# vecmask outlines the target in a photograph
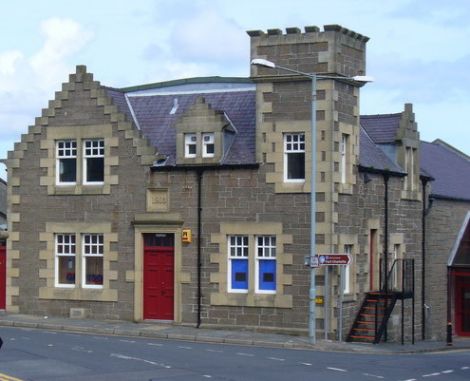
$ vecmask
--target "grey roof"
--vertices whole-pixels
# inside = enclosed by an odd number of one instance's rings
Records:
[[[470,200],[470,159],[463,154],[457,151],[448,145],[437,141],[430,143],[421,141],[420,149],[420,159],[421,167],[434,178],[432,185],[431,195],[436,197],[453,199]]]
[[[389,171],[399,173],[403,173],[403,170],[396,164],[388,158],[385,154],[372,140],[364,128],[360,128],[360,149],[359,162],[360,166],[366,169],[378,170],[383,171]]]
[[[140,128],[142,132],[156,148],[159,153],[170,157],[165,165],[175,165],[176,147],[176,132],[174,126],[179,117],[194,104],[199,96],[203,96],[212,109],[224,112],[237,131],[235,139],[228,153],[221,164],[231,165],[256,163],[255,147],[256,107],[255,86],[247,79],[211,77],[168,82],[122,89],[105,88],[108,94],[119,109]],[[421,142],[421,174],[433,178],[432,193],[435,197],[442,197],[454,199],[470,200],[470,158],[442,142],[437,141],[432,143]],[[402,113],[380,115],[362,115],[360,121],[360,131],[359,164],[362,170],[372,170],[387,171],[399,176],[406,172],[385,153],[386,148],[394,145]],[[175,113],[169,113],[174,104],[176,98],[178,107]]]
[[[375,144],[387,144],[394,143],[396,138],[398,128],[402,113],[396,113],[394,114],[387,114],[365,115],[360,115],[360,123]]]
[[[129,93],[115,89],[106,89],[109,95],[120,110],[136,123],[142,132],[157,149],[159,154],[167,155],[169,158],[166,165],[175,165],[176,151],[176,131],[174,127],[177,120],[195,103],[197,98],[202,96],[212,109],[224,112],[236,130],[235,138],[228,152],[224,157],[222,164],[228,165],[245,164],[256,164],[255,145],[255,124],[256,120],[255,109],[255,86],[236,88],[224,84],[206,91],[203,84],[195,88],[191,82],[191,90],[186,92],[179,86],[169,86],[163,92],[160,85],[157,92]],[[178,106],[175,113],[170,113],[176,99]],[[143,90],[140,88],[132,88],[132,90]],[[146,87],[146,91],[151,90]]]

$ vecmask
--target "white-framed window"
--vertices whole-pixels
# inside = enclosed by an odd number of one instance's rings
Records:
[[[215,153],[215,142],[214,133],[203,133],[202,136],[202,141],[203,145],[202,154],[203,157],[210,158],[214,157]]]
[[[264,236],[256,236],[256,256],[255,279],[255,289],[257,293],[276,293],[276,237],[271,235],[267,236],[263,235]]]
[[[77,178],[77,144],[76,140],[60,140],[56,142],[56,185],[72,185],[76,184]]]
[[[349,139],[349,135],[347,134],[342,134],[341,136],[340,151],[340,171],[341,183],[343,184],[347,183],[348,177],[349,168],[348,163],[348,155]]]
[[[284,133],[284,182],[305,182],[305,133]]]
[[[105,154],[104,141],[103,139],[88,139],[83,141],[83,168],[84,176],[83,178],[84,184],[99,184],[103,183],[104,179],[104,158]]]
[[[75,287],[76,269],[76,238],[75,234],[69,234],[63,233],[55,235],[55,287],[62,287],[71,288]]]
[[[228,237],[228,288],[229,292],[248,292],[249,282],[249,263],[248,259],[249,253],[248,235],[232,235]]]
[[[83,234],[82,239],[82,255],[83,259],[82,282],[83,288],[103,288],[103,275],[104,277],[103,268],[104,242],[104,238],[102,234]]]
[[[351,271],[353,259],[353,245],[351,244],[348,244],[344,245],[344,253],[349,255],[351,258],[351,263],[347,265],[342,265],[344,266],[343,275],[344,277],[342,281],[343,287],[343,293],[346,294],[351,294],[352,292],[352,280]]]
[[[190,133],[184,135],[184,145],[185,143],[184,149],[185,147],[184,152],[185,158],[195,158],[197,153],[197,138],[196,134],[192,133]]]

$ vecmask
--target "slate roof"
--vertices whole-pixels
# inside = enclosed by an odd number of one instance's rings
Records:
[[[392,114],[360,115],[360,121],[361,125],[366,131],[374,143],[379,144],[393,144],[395,140],[399,126],[399,123],[402,113],[396,113]]]
[[[256,120],[255,109],[255,90],[253,86],[253,90],[246,90],[214,91],[206,92],[202,89],[198,92],[192,91],[188,93],[176,91],[171,95],[171,88],[161,94],[134,94],[115,89],[106,89],[108,93],[121,112],[125,113],[130,120],[134,120],[143,133],[157,149],[159,154],[168,155],[167,165],[175,165],[176,151],[176,133],[175,124],[179,117],[187,111],[189,107],[193,105],[198,97],[202,96],[212,109],[219,111],[223,111],[236,129],[235,139],[228,152],[223,159],[222,165],[256,164],[255,141],[255,124]],[[170,113],[176,101],[178,105],[176,112],[172,114]]]
[[[421,167],[434,178],[432,185],[431,196],[441,198],[465,200],[470,200],[470,158],[461,153],[444,143],[437,141],[430,143],[422,141],[420,147],[420,159]]]
[[[361,167],[368,169],[378,170],[383,171],[389,171],[402,174],[404,173],[402,169],[385,155],[385,154],[372,140],[364,128],[360,128],[360,134],[359,163]]]
[[[174,126],[179,117],[196,102],[197,97],[202,96],[213,109],[224,112],[237,131],[235,139],[228,153],[221,164],[232,165],[256,164],[255,146],[256,110],[255,86],[237,89],[237,83],[251,84],[249,79],[224,78],[216,77],[206,79],[200,78],[121,89],[105,88],[108,94],[119,109],[138,125],[142,132],[157,149],[159,153],[170,157],[165,165],[175,166],[176,146],[176,132]],[[442,142],[436,141],[432,143],[421,142],[421,174],[433,178],[432,195],[436,197],[465,200],[470,200],[470,158]],[[361,115],[360,130],[359,165],[364,169],[388,171],[396,175],[406,174],[402,168],[387,156],[380,146],[394,144],[402,113],[393,114]],[[174,114],[169,113],[174,104],[176,98],[179,106]],[[222,83],[221,89],[216,88]],[[155,88],[159,90],[152,93]]]

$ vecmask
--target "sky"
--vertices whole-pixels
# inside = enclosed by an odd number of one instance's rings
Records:
[[[330,0],[326,1],[304,0],[87,0],[16,0],[0,2],[0,142],[0,159],[7,157],[7,153],[47,105],[78,65],[85,65],[98,81],[107,86],[122,87],[199,76],[249,76],[249,38],[245,31],[318,25],[338,24],[371,38],[367,45],[367,74],[376,79],[361,89],[361,114],[395,113],[403,111],[405,103],[412,103],[422,140],[429,142],[439,138],[470,155],[470,129],[466,117],[470,103],[470,0]],[[0,164],[0,177],[5,178],[5,169]]]

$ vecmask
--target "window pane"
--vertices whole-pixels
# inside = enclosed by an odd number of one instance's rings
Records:
[[[58,284],[75,284],[75,256],[59,256],[58,259]]]
[[[76,180],[76,161],[75,157],[70,159],[60,159],[59,162],[59,181],[62,182],[75,182]]]
[[[232,271],[231,272],[231,288],[238,290],[248,290],[248,259],[232,259],[231,262]]]
[[[103,285],[103,257],[86,257],[86,285]]]
[[[90,158],[86,159],[87,161],[87,166],[86,181],[89,182],[103,182],[104,180],[104,158],[102,157],[98,157],[96,158]]]
[[[259,260],[259,275],[258,284],[259,290],[270,291],[276,291],[276,260]]]
[[[289,153],[287,156],[287,179],[305,179],[305,153]]]

